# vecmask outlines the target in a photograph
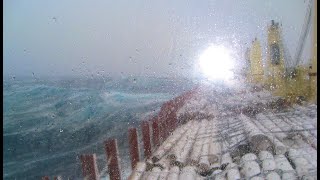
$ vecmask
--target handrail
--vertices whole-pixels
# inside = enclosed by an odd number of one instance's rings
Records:
[[[146,159],[150,157],[153,150],[154,151],[178,126],[178,122],[176,114],[180,108],[184,105],[186,101],[192,97],[195,92],[197,92],[198,88],[188,91],[173,99],[165,103],[161,106],[160,111],[157,115],[145,121],[142,121],[141,126],[144,151],[144,158]],[[104,142],[104,146],[107,159],[107,165],[99,174],[96,159],[96,154],[84,154],[80,155],[80,159],[82,164],[82,171],[84,179],[89,180],[97,180],[106,173],[108,173],[111,180],[121,180],[121,171],[117,141],[116,139],[109,139]],[[139,144],[138,133],[136,128],[130,127],[128,130],[129,149],[131,162],[131,165],[132,171],[140,160],[139,155],[140,154],[138,146]],[[43,176],[41,180],[50,180],[49,176]],[[55,180],[61,179],[60,175],[59,177],[54,177]]]

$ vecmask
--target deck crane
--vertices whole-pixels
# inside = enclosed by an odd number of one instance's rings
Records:
[[[286,61],[286,73],[292,77],[296,74],[296,70],[297,66],[301,63],[302,58],[301,58],[303,50],[307,37],[309,31],[310,31],[312,15],[312,0],[310,0],[307,8],[307,12],[304,20],[304,24],[303,24],[301,33],[295,53],[294,59],[293,60],[288,49],[283,41],[285,40],[283,39],[282,38],[282,43],[284,50],[284,54]]]

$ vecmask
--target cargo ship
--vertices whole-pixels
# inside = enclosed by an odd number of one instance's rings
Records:
[[[95,154],[83,154],[79,156],[82,164],[82,172],[84,179],[95,180],[107,177],[113,180],[127,179],[134,180],[141,180],[212,179],[232,179],[273,179],[317,179],[317,40],[316,0],[314,0],[313,25],[312,33],[313,39],[312,60],[309,68],[299,65],[303,45],[311,22],[311,3],[310,5],[298,46],[297,54],[291,61],[282,39],[281,25],[272,20],[268,28],[268,53],[266,69],[264,68],[261,58],[262,49],[257,38],[252,41],[252,48],[247,51],[245,59],[249,62],[244,77],[234,80],[238,86],[229,86],[221,87],[208,83],[201,83],[193,89],[163,104],[158,114],[142,122],[139,128],[128,128],[129,151],[132,171],[127,178],[120,165],[119,152],[116,139],[105,140],[106,166],[101,173],[98,169]],[[43,179],[47,180],[51,178],[44,175]],[[52,179],[62,179],[58,175]]]

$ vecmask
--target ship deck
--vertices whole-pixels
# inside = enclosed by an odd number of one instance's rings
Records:
[[[138,163],[128,179],[246,179],[317,179],[317,106],[313,104],[305,104],[289,106],[278,97],[273,97],[270,92],[255,86],[233,90],[224,89],[218,90],[208,87],[199,89],[197,93],[182,106],[177,113],[177,117],[179,126],[155,149],[150,157]]]

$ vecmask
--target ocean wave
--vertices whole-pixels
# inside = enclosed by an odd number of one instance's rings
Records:
[[[108,138],[113,137],[118,139],[119,148],[122,155],[124,163],[129,161],[126,156],[128,147],[126,129],[130,126],[138,127],[141,120],[145,119],[158,112],[163,102],[172,98],[176,92],[167,91],[153,87],[146,90],[144,85],[161,84],[168,84],[167,79],[161,80],[157,79],[150,82],[138,82],[134,91],[130,91],[131,88],[125,80],[118,82],[110,82],[109,86],[118,86],[111,88],[91,88],[98,86],[94,84],[89,87],[81,85],[75,85],[67,86],[68,83],[59,83],[25,82],[21,81],[14,83],[6,83],[4,87],[4,132],[3,136],[4,140],[4,179],[39,179],[43,175],[55,175],[59,174],[72,177],[81,177],[81,172],[78,155],[82,153],[90,153],[95,152],[99,157],[103,157],[103,141]],[[103,159],[99,159],[100,166],[105,163]],[[28,169],[24,168],[23,164],[28,165]]]
[[[153,104],[158,104],[163,102],[171,98],[173,96],[167,93],[130,93],[115,91],[108,91],[110,92],[105,92],[101,94],[101,95],[105,102],[112,106],[117,106],[115,107],[123,106],[127,106],[129,105],[138,107],[139,106],[147,106]]]

